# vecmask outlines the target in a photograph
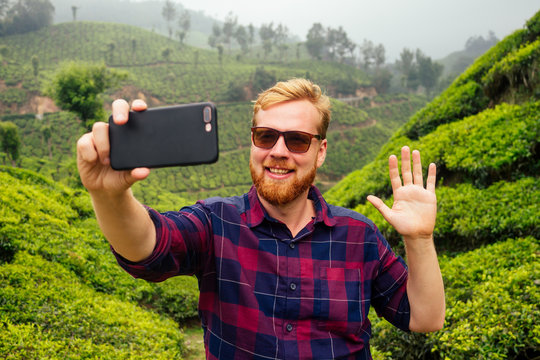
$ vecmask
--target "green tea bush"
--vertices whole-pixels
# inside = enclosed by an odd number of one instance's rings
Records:
[[[452,253],[476,248],[480,245],[497,241],[502,238],[528,236],[533,236],[540,233],[540,220],[538,216],[540,209],[537,201],[540,197],[540,179],[528,177],[514,182],[498,182],[485,189],[477,189],[473,185],[465,183],[452,187],[442,186],[436,190],[438,201],[438,207],[437,220],[434,235],[435,243],[438,251]],[[392,245],[401,248],[401,236],[384,219],[370,203],[358,205],[355,210],[365,215],[373,221]],[[388,206],[392,207],[392,197],[384,201]]]
[[[483,77],[484,88],[487,95],[492,99],[496,99],[504,93],[507,88],[517,89],[522,86],[529,90],[533,90],[538,82],[538,66],[540,62],[540,39],[531,43],[522,45],[519,49],[512,52],[495,64]]]
[[[24,252],[19,252],[12,264],[0,266],[0,318],[2,322],[0,333],[0,357],[7,359],[35,358],[44,359],[71,358],[132,359],[170,359],[180,357],[185,351],[183,335],[176,324],[171,320],[114,297],[100,293],[80,283],[77,278],[62,266]]]
[[[437,332],[426,334],[405,333],[395,329],[388,323],[379,319],[374,319],[373,344],[378,348],[391,352],[391,359],[524,359],[536,356],[540,350],[540,290],[538,284],[540,277],[540,268],[537,263],[540,246],[538,238],[528,237],[503,241],[451,258],[441,257],[440,263],[445,285],[447,310],[445,327]]]
[[[166,282],[155,284],[133,279],[118,266],[93,216],[93,210],[87,193],[81,190],[74,190],[27,170],[17,169],[9,167],[0,167],[0,242],[5,256],[3,260],[9,262],[18,251],[26,251],[61,265],[78,276],[80,282],[92,287],[98,291],[114,295],[123,300],[133,301],[150,306],[177,319],[189,319],[196,316],[198,296],[197,285],[195,279],[172,279]],[[175,299],[173,303],[166,305],[164,301],[155,303],[159,297]]]
[[[448,124],[442,125],[432,132],[416,141],[412,141],[407,137],[395,135],[381,150],[374,161],[361,170],[351,173],[337,185],[326,193],[327,200],[338,205],[353,207],[364,202],[367,195],[372,194],[382,197],[388,197],[392,194],[387,171],[388,165],[387,158],[391,153],[399,156],[401,146],[409,145],[411,149],[417,149],[421,151],[424,167],[431,162],[437,163],[439,178],[443,177],[454,183],[464,181],[473,183],[478,187],[486,187],[493,182],[518,178],[524,174],[536,174],[540,168],[540,164],[536,155],[540,130],[540,121],[537,115],[540,111],[540,102],[517,105],[502,104],[492,109],[486,110],[476,115]]]
[[[445,91],[426,106],[415,114],[402,130],[402,133],[408,137],[415,140],[435,130],[439,125],[452,122],[477,113],[483,110],[488,103],[489,99],[484,95],[482,86],[474,81],[470,81],[459,85],[453,84]]]

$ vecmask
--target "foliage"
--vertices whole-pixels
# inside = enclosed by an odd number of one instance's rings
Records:
[[[531,177],[526,177],[513,182],[500,181],[484,189],[477,189],[472,185],[465,182],[454,187],[441,186],[436,191],[438,200],[438,211],[434,237],[438,251],[452,253],[474,249],[483,244],[494,242],[501,238],[514,237],[523,237],[540,233],[540,221],[537,215],[540,211],[537,199],[540,198],[540,179]],[[355,210],[365,215],[376,223],[385,237],[397,248],[401,247],[401,236],[390,226],[370,203],[358,205]],[[389,207],[393,203],[390,197],[386,202]]]
[[[488,96],[495,99],[503,93],[509,87],[513,89],[523,86],[530,91],[534,89],[539,81],[538,65],[540,64],[540,38],[535,41],[524,45],[518,49],[512,52],[498,62],[484,75],[483,80],[485,90]]]
[[[20,142],[19,132],[17,127],[14,123],[10,122],[0,122],[0,143],[2,152],[4,152],[10,161],[13,163],[19,159],[21,140]]]
[[[398,154],[400,147],[406,144],[421,151],[424,163],[435,162],[439,167],[439,173],[456,181],[457,179],[466,180],[485,186],[494,181],[513,178],[522,173],[535,173],[540,165],[535,155],[538,145],[540,121],[536,115],[540,110],[540,102],[518,105],[502,105],[456,122],[442,126],[417,141],[412,141],[407,137],[395,135],[382,149],[374,163],[356,173],[351,174],[327,194],[328,200],[351,206],[363,202],[367,195],[390,196],[390,187],[386,172],[387,164],[386,160],[390,154]],[[359,175],[364,179],[358,184]],[[494,135],[486,138],[486,132]],[[354,192],[349,190],[354,187]]]
[[[69,62],[62,65],[52,81],[49,85],[46,91],[63,109],[71,111],[78,115],[87,129],[90,129],[92,124],[98,120],[102,120],[105,115],[99,95],[104,91],[109,88],[116,85],[119,81],[126,78],[128,74],[107,68],[103,65],[94,65],[82,63]]]
[[[185,350],[183,343],[183,335],[173,321],[141,308],[132,303],[122,301],[112,296],[99,293],[80,283],[73,273],[61,266],[25,252],[19,252],[12,263],[0,267],[0,317],[2,324],[0,332],[0,356],[5,359],[37,358],[42,359],[68,358],[135,359],[168,359],[180,357]]]
[[[151,284],[133,279],[118,266],[93,217],[93,212],[89,197],[84,191],[74,190],[27,170],[5,167],[0,167],[0,243],[5,262],[10,262],[18,252],[25,251],[61,265],[77,276],[80,283],[91,287],[98,291],[114,295],[119,299],[125,301],[133,301],[150,306],[162,313],[177,319],[193,318],[198,296],[196,280],[192,278],[177,278],[158,284]],[[165,304],[160,298],[176,299],[171,304]]]
[[[540,275],[540,267],[538,266],[539,240],[533,237],[510,239],[451,258],[444,257],[439,260],[446,290],[447,313],[445,326],[443,330],[425,335],[401,332],[393,328],[386,322],[376,319],[373,326],[374,330],[373,342],[376,347],[391,352],[391,359],[514,359],[527,358],[536,354],[540,348],[540,328],[538,320],[540,319],[540,290],[537,283]]]
[[[54,7],[49,0],[23,0],[14,2],[8,7],[4,17],[0,10],[0,36],[15,34],[20,34],[38,30],[51,24],[53,19]]]

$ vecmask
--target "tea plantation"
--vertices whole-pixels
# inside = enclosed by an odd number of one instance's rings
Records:
[[[43,87],[52,76],[61,60],[100,61],[131,74],[120,88],[111,90],[102,98],[106,105],[115,97],[143,97],[152,105],[211,100],[218,102],[221,153],[218,164],[176,169],[155,169],[148,180],[136,185],[134,191],[143,202],[160,210],[176,209],[201,197],[240,194],[252,184],[247,168],[249,154],[250,98],[260,65],[227,57],[220,62],[212,52],[188,47],[147,31],[123,25],[78,22],[57,25],[24,35],[0,38],[0,44],[9,50],[2,55],[0,71],[0,120],[16,124],[23,142],[18,167],[0,166],[0,357],[8,359],[174,359],[190,355],[181,325],[197,316],[198,289],[195,277],[176,277],[156,285],[133,279],[119,268],[95,221],[88,195],[78,180],[74,157],[75,141],[84,131],[75,115],[60,110],[38,112]],[[435,162],[438,168],[437,198],[439,207],[435,236],[446,292],[447,314],[445,328],[432,334],[411,334],[398,331],[372,313],[374,359],[531,359],[540,357],[540,159],[540,41],[540,11],[521,28],[488,51],[428,105],[421,95],[397,95],[375,98],[354,107],[333,98],[333,121],[328,133],[329,147],[327,160],[316,180],[330,203],[350,207],[373,219],[398,252],[403,251],[399,236],[364,199],[372,193],[392,203],[387,171],[387,158],[406,144],[421,151],[424,164]],[[277,79],[306,75],[332,93],[337,79],[351,79],[364,86],[370,83],[362,71],[339,63],[299,62],[264,64],[264,71]],[[231,83],[241,83],[247,92],[245,99],[227,99]],[[30,59],[37,55],[39,70],[33,71]],[[166,58],[161,55],[166,47],[170,49]]]

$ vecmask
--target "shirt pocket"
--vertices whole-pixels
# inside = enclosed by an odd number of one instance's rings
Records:
[[[321,330],[343,335],[358,335],[363,322],[361,284],[361,276],[360,269],[332,268],[320,268],[320,276],[316,284],[315,316],[318,318],[317,325]]]

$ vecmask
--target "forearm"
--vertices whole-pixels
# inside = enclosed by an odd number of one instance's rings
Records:
[[[129,188],[128,190],[120,194],[111,195],[103,192],[90,192],[91,197],[98,223],[103,233],[116,252],[128,260],[133,261],[138,261],[143,260],[152,254],[156,242],[155,227],[146,210],[141,203],[136,200]]]
[[[418,239],[404,238],[409,272],[407,287],[407,291],[410,305],[411,316],[410,321],[410,330],[417,332],[426,332],[435,331],[441,329],[444,323],[445,311],[445,298],[443,281],[432,237],[428,238]]]

